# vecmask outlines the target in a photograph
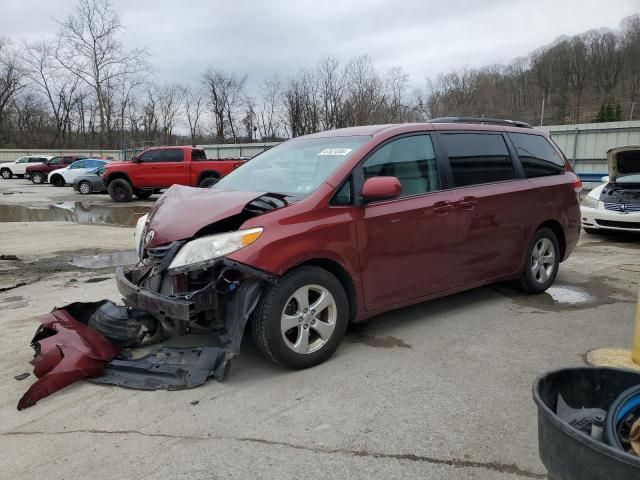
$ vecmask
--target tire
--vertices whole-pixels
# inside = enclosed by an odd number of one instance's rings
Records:
[[[622,392],[609,407],[605,419],[603,427],[603,441],[612,447],[625,452],[629,449],[628,441],[624,446],[620,438],[621,434],[628,436],[631,423],[640,417],[640,385],[629,388]]]
[[[534,235],[528,247],[525,263],[520,283],[520,288],[527,293],[532,294],[544,293],[554,282],[559,269],[559,256],[560,254],[559,243],[555,234],[550,228],[540,228]],[[546,259],[541,263],[537,258],[542,250],[542,258]]]
[[[349,311],[348,300],[344,289],[338,279],[325,269],[313,266],[306,266],[297,268],[286,274],[275,283],[267,287],[254,314],[251,328],[254,341],[260,352],[269,360],[281,366],[293,369],[304,369],[323,363],[335,352],[345,333],[348,322]],[[327,305],[314,315],[312,308],[321,295],[326,295]],[[282,333],[281,329],[282,321],[288,317],[291,328]],[[304,297],[308,302],[307,312],[304,312]],[[294,298],[294,294],[302,300],[301,304]],[[308,342],[305,346],[304,337]]]
[[[131,201],[133,194],[133,189],[130,183],[126,179],[118,178],[113,180],[109,183],[108,190],[109,194],[113,201],[120,202],[126,202]]]
[[[33,172],[35,173],[31,174],[30,178],[33,184],[43,184],[45,180],[44,174],[43,174],[39,172]]]
[[[50,182],[53,186],[58,187],[63,187],[66,183],[64,179],[61,175],[55,175],[51,178]]]
[[[3,179],[7,180],[12,178],[12,173],[10,169],[8,168],[4,168],[0,170],[0,175]]]
[[[135,195],[138,199],[143,200],[147,199],[154,193],[153,190],[135,190]]]
[[[219,178],[213,177],[208,177],[204,178],[199,182],[198,187],[203,188],[208,188],[216,184],[219,180]]]
[[[90,182],[86,181],[81,181],[78,185],[78,190],[80,194],[87,195],[93,193],[93,188]]]
[[[600,233],[599,229],[591,228],[587,227],[583,227],[583,229],[586,233],[591,234],[596,234]]]

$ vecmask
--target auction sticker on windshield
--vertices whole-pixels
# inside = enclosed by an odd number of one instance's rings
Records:
[[[333,156],[344,156],[348,154],[353,150],[349,148],[327,148],[323,150],[317,155],[322,156],[320,155]]]

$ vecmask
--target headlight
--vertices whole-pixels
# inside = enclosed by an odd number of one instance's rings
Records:
[[[599,201],[591,196],[587,195],[584,199],[582,203],[583,206],[596,209],[598,208]]]
[[[256,241],[263,231],[261,227],[203,237],[190,241],[183,246],[177,253],[169,267],[170,270],[183,269],[191,270],[200,268],[207,264],[213,260],[238,250]]]
[[[134,241],[136,250],[138,255],[140,259],[142,259],[143,249],[143,233],[148,217],[147,213],[138,219],[135,230],[134,235]]]

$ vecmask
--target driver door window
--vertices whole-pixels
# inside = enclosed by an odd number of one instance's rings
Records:
[[[399,138],[384,145],[369,157],[363,166],[365,180],[377,176],[393,176],[399,179],[402,188],[401,198],[440,190],[440,183],[438,175],[436,156],[430,136],[422,134]]]
[[[85,168],[85,161],[79,161],[74,163],[68,168],[72,169],[76,169]]]

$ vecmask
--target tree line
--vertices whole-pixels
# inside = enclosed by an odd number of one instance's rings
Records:
[[[254,93],[247,88],[247,75],[214,67],[207,68],[197,86],[153,81],[151,58],[145,49],[130,49],[122,42],[123,24],[109,0],[79,0],[73,13],[59,23],[55,38],[19,44],[0,37],[0,148],[132,148],[158,144],[190,143],[195,144],[278,140],[329,129],[358,125],[422,121],[441,116],[463,115],[520,119],[537,125],[635,119],[640,118],[640,14],[624,19],[618,31],[596,30],[558,40],[508,64],[456,70],[427,79],[422,87],[412,86],[408,75],[400,66],[381,71],[366,54],[343,61],[330,55],[286,78],[275,73],[260,81]]]

